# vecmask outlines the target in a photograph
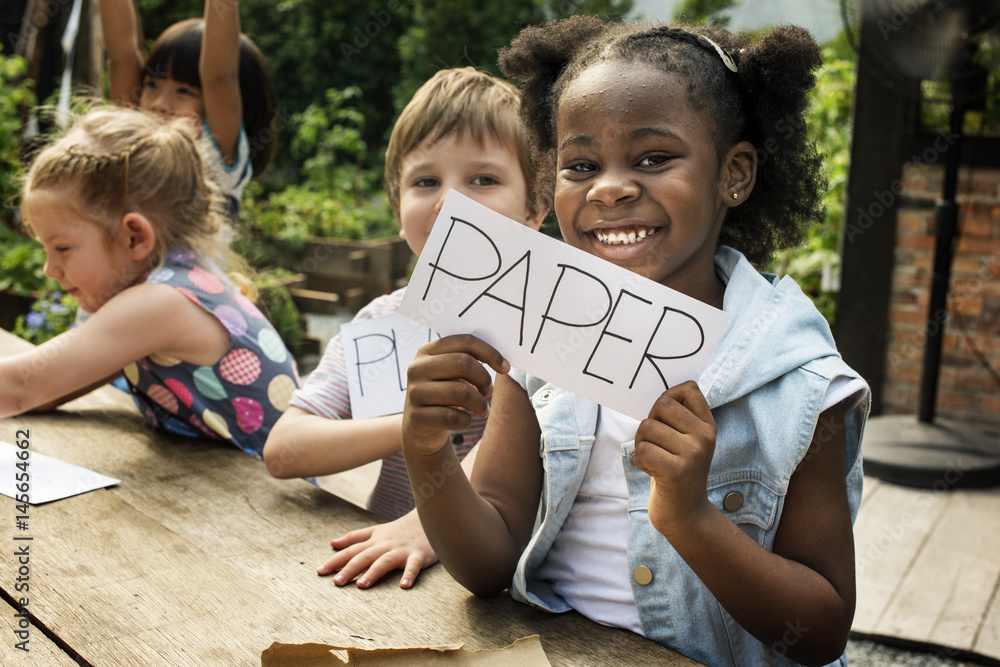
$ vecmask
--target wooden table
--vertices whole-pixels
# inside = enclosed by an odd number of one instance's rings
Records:
[[[15,500],[0,496],[7,513],[6,545],[0,547],[0,617],[0,665],[259,665],[261,652],[275,642],[325,644],[374,648],[459,644],[471,649],[501,649],[521,637],[537,634],[552,665],[692,665],[696,663],[630,632],[603,627],[575,614],[549,615],[513,601],[507,594],[487,600],[470,595],[439,565],[423,573],[411,591],[398,588],[398,574],[368,590],[335,586],[330,577],[317,577],[315,567],[330,554],[329,538],[375,522],[373,515],[304,481],[271,479],[262,463],[233,448],[206,440],[183,439],[149,431],[127,394],[106,387],[48,414],[19,416],[0,421],[0,440],[14,442],[16,429],[30,429],[30,449],[121,479],[119,485],[30,508],[30,653],[15,649],[16,605],[17,540]],[[0,357],[26,348],[28,344],[0,330]]]

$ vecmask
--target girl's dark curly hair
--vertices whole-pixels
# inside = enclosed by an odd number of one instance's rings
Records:
[[[553,193],[556,174],[556,111],[562,92],[580,73],[599,62],[608,60],[650,64],[687,80],[690,105],[714,121],[715,148],[721,162],[730,147],[744,139],[757,149],[758,164],[753,196],[729,211],[718,242],[736,248],[758,267],[768,264],[776,250],[801,244],[809,225],[822,217],[821,194],[826,186],[821,157],[807,135],[804,112],[821,58],[820,49],[810,34],[801,28],[782,25],[755,39],[718,29],[638,24],[605,24],[597,18],[576,16],[564,20],[526,28],[502,51],[498,62],[504,74],[522,81],[521,121],[527,129],[538,164],[538,193]],[[716,50],[703,36],[724,48],[735,62],[738,73],[729,70]]]

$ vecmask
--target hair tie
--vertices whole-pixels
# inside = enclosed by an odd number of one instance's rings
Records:
[[[734,73],[738,72],[737,66],[728,53],[714,41],[703,35],[698,36],[713,47],[720,57],[727,68]]]

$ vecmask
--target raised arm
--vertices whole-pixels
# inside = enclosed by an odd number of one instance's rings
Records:
[[[519,557],[530,536],[541,488],[542,470],[538,454],[539,428],[527,396],[517,384],[504,375],[510,366],[492,347],[473,336],[449,336],[422,346],[408,373],[408,387],[403,420],[403,449],[420,519],[431,545],[454,578],[477,595],[496,595],[509,585]],[[448,440],[448,431],[466,426],[471,414],[484,415],[490,415],[475,463],[472,483],[465,475]],[[479,362],[490,365],[498,374],[492,393],[492,409],[488,408],[486,398],[490,393],[490,378]]]
[[[134,107],[138,106],[142,88],[142,71],[144,60],[138,21],[134,0],[100,0],[99,7],[102,30],[108,58],[108,75],[111,101],[119,105]]]
[[[199,68],[206,119],[212,135],[227,164],[234,164],[237,158],[238,144],[243,112],[240,92],[239,75],[240,25],[238,0],[205,0],[204,28]]]

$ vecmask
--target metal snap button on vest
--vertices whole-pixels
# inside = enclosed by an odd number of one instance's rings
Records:
[[[544,402],[550,400],[554,393],[552,390],[543,390],[538,396],[538,400]]]
[[[743,503],[743,496],[737,492],[731,492],[725,496],[723,503],[724,508],[729,511],[735,511],[741,508]]]
[[[645,586],[652,582],[653,575],[650,569],[645,566],[637,566],[632,573],[634,580],[640,585]]]

